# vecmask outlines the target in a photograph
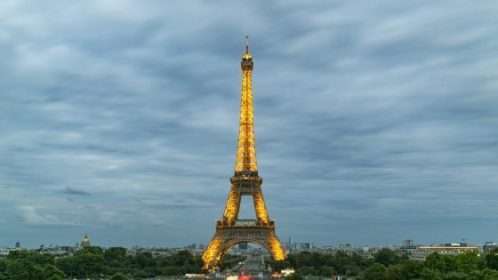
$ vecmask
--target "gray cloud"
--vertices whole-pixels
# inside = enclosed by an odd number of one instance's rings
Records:
[[[61,192],[67,195],[82,196],[90,196],[91,194],[91,193],[84,191],[69,187],[65,187]]]
[[[82,3],[5,1],[0,4],[0,85],[2,89],[0,107],[0,228],[10,227],[0,238],[0,245],[22,240],[31,247],[44,243],[74,243],[87,231],[100,244],[180,245],[195,242],[207,242],[222,211],[233,165],[239,101],[239,61],[244,35],[250,33],[255,62],[254,83],[259,167],[271,216],[276,219],[281,237],[325,243],[350,242],[355,244],[396,242],[407,237],[429,242],[457,240],[463,237],[479,242],[494,238],[498,218],[494,200],[498,178],[498,111],[496,50],[498,45],[495,17],[498,7],[493,1],[481,1],[477,4],[464,1],[420,1],[409,3],[388,0],[370,4],[318,1],[308,5],[298,1],[255,2],[246,5],[227,1],[222,4],[151,1],[139,5],[131,1],[87,1]]]

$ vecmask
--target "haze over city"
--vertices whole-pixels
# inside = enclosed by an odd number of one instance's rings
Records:
[[[87,232],[93,243],[106,246],[179,246],[192,243],[207,243],[213,234],[215,221],[221,216],[234,167],[240,96],[240,59],[244,46],[244,36],[248,33],[254,61],[254,98],[258,164],[269,213],[278,224],[279,238],[327,244],[392,244],[408,238],[425,243],[466,240],[478,242],[497,239],[498,224],[498,83],[496,1],[377,1],[369,4],[338,1],[313,1],[312,5],[293,1],[210,2],[206,1],[94,1],[75,2],[55,1],[1,1],[0,6],[0,130],[0,246],[21,241],[24,246],[36,247],[42,244],[74,244]]]

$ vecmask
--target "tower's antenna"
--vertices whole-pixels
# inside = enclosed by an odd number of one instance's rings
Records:
[[[249,36],[247,35],[245,36],[246,42],[245,50],[247,54],[248,52],[249,54]]]

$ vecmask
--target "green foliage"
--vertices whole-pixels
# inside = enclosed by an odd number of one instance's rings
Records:
[[[79,277],[83,278],[96,277],[102,274],[105,274],[106,266],[104,259],[104,252],[102,248],[98,247],[88,247],[76,252],[74,256],[61,258],[57,259],[56,264],[57,268],[61,270],[65,275],[72,277]]]
[[[494,249],[485,256],[485,260],[487,267],[493,269],[498,270],[498,249]]]
[[[87,255],[89,254],[103,256],[104,252],[102,248],[100,247],[94,246],[90,246],[92,247],[87,247],[80,249],[82,250],[77,251],[75,255]]]
[[[385,279],[386,269],[384,265],[379,263],[375,263],[369,267],[365,272],[363,276],[363,279],[368,280],[383,280]]]
[[[448,273],[452,271],[456,271],[457,267],[456,258],[452,256],[446,255],[441,255],[437,253],[433,253],[427,257],[425,262],[425,266],[432,270],[440,271],[440,272],[444,273]]]
[[[44,280],[45,279],[64,279],[64,275],[65,276],[63,272],[55,266],[53,265],[48,265],[44,268],[43,273]]]
[[[181,251],[173,255],[153,256],[149,253],[139,253],[135,256],[128,255],[126,248],[115,247],[104,250],[98,247],[88,247],[77,252],[72,256],[55,258],[50,256],[41,254],[37,252],[19,251],[12,252],[6,259],[0,259],[0,280],[48,280],[71,279],[75,278],[79,279],[94,278],[117,279],[137,279],[150,278],[158,276],[178,276],[188,273],[197,273],[201,271],[202,262],[199,256],[193,256],[189,251]],[[240,257],[233,257],[228,255],[224,264],[227,268],[241,260]]]
[[[479,280],[477,279],[488,280],[498,280],[498,271],[492,269],[486,268],[481,271],[473,272],[471,275],[472,279]]]
[[[104,258],[106,261],[107,262],[118,262],[122,261],[126,258],[127,250],[126,248],[120,247],[112,247],[105,250],[104,254]]]
[[[384,248],[375,253],[374,255],[374,259],[376,263],[378,263],[382,264],[386,266],[397,264],[401,261],[402,257],[398,254],[390,249],[386,248]]]
[[[378,279],[389,280],[457,280],[461,279],[470,280],[498,280],[498,249],[482,256],[474,253],[468,253],[454,256],[435,254],[428,256],[424,262],[410,260],[394,251],[387,249],[383,249],[374,254],[373,258],[364,257],[358,254],[340,251],[330,254],[324,254],[313,252],[302,252],[289,255],[288,259],[282,262],[274,262],[268,259],[268,264],[275,269],[281,269],[291,267],[296,268],[296,274],[288,277],[289,280],[297,280],[304,279],[310,276],[329,278],[334,275],[341,275],[357,279],[374,280]],[[104,250],[98,247],[90,247],[76,252],[74,256],[60,257],[56,258],[33,251],[13,251],[5,258],[0,259],[0,280],[41,280],[84,279],[88,278],[101,279],[137,279],[152,278],[162,276],[180,276],[186,273],[199,273],[202,265],[200,256],[193,256],[189,251],[181,251],[171,255],[154,256],[149,253],[140,253],[130,256],[125,248],[115,247]],[[239,256],[226,255],[222,267],[227,268],[232,267],[243,259]]]
[[[49,278],[45,278],[43,279],[50,280],[64,280],[64,277],[57,275],[52,275],[54,276],[50,276]]]
[[[129,278],[124,275],[125,274],[119,273],[117,273],[113,275],[110,280],[128,280]]]
[[[401,280],[406,279],[404,275],[403,266],[399,264],[394,265],[390,266],[386,269],[386,270],[384,274],[386,280]]]
[[[301,252],[297,254],[293,254],[289,255],[287,260],[282,262],[276,262],[269,260],[267,261],[274,270],[280,270],[284,268],[291,267],[298,269],[301,275],[311,275],[316,276],[329,277],[333,274],[336,274],[352,276],[358,275],[361,271],[367,268],[372,262],[372,261],[362,257],[355,253],[349,254],[339,250],[336,254],[322,254],[314,252]]]
[[[423,268],[423,269],[420,274],[421,277],[419,278],[426,280],[442,280],[443,278],[443,273],[437,270],[433,270],[428,268]]]
[[[469,273],[473,271],[477,271],[483,269],[485,266],[485,262],[478,254],[474,253],[465,253],[457,256],[455,261],[456,263],[457,270],[468,274]]]
[[[3,259],[0,259],[0,276],[3,272],[4,274],[7,268],[7,261]]]
[[[357,254],[339,251],[332,254],[321,254],[314,252],[303,252],[289,255],[288,260],[278,263],[269,261],[271,266],[279,269],[287,267],[295,267],[298,277],[313,276],[330,277],[333,273],[358,279],[408,280],[457,280],[461,279],[472,280],[498,280],[498,250],[482,256],[475,253],[467,253],[454,256],[450,255],[443,255],[435,253],[427,257],[425,261],[418,261],[410,260],[400,253],[387,249],[381,249],[371,258],[363,257]]]
[[[24,259],[15,257],[17,258],[8,261],[7,265],[6,274],[9,277],[6,279],[19,280],[42,280],[43,268],[39,265],[35,263],[29,261],[28,258]]]
[[[296,273],[292,274],[285,278],[285,280],[301,280],[305,279],[300,275],[301,274]]]

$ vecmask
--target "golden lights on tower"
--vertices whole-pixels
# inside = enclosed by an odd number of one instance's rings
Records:
[[[254,127],[254,115],[252,89],[252,75],[253,65],[252,56],[249,51],[248,45],[246,42],[246,48],[245,52],[242,56],[241,67],[242,71],[241,94],[239,125],[239,130],[235,169],[236,172],[249,171],[256,171],[257,169]]]
[[[274,260],[281,261],[286,258],[285,252],[275,232],[274,222],[270,218],[265,203],[261,187],[262,181],[258,174],[255,143],[253,98],[252,89],[252,74],[254,63],[246,41],[246,47],[241,59],[242,80],[241,85],[241,94],[238,138],[235,165],[235,173],[231,180],[231,185],[222,218],[217,222],[215,234],[203,253],[202,258],[205,270],[214,269],[220,262],[226,252],[233,246],[241,242],[254,242],[266,248],[272,256]],[[256,220],[238,220],[241,200],[242,195],[252,196],[256,216]]]

